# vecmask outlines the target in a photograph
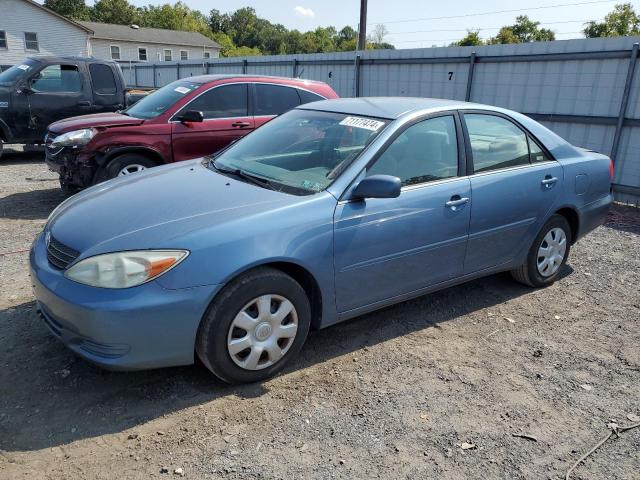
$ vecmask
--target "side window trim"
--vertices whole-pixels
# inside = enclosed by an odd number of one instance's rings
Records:
[[[169,123],[182,123],[175,118],[180,112],[188,110],[188,107],[199,97],[215,89],[231,85],[245,85],[247,88],[247,115],[231,117],[225,117],[204,119],[204,122],[222,120],[252,117],[252,100],[251,102],[252,95],[250,89],[253,90],[251,87],[251,83],[245,82],[232,82],[213,86],[199,93],[188,101],[189,102],[170,116]]]
[[[547,148],[527,129],[514,119],[505,114],[496,111],[476,109],[462,109],[458,111],[461,118],[461,123],[464,139],[465,148],[467,153],[466,157],[466,168],[468,176],[475,175],[485,175],[512,169],[518,169],[530,167],[535,164],[531,160],[530,140],[532,140],[544,153],[548,158],[550,162],[556,162],[555,158],[551,155]],[[494,116],[508,121],[524,133],[527,140],[527,147],[529,155],[529,164],[499,168],[482,172],[475,172],[474,168],[473,157],[468,129],[466,123],[465,114],[474,114]],[[537,162],[537,164],[545,162]]]
[[[418,117],[408,122],[393,134],[363,169],[364,171],[370,168],[384,153],[394,142],[401,135],[408,129],[415,125],[424,121],[441,117],[452,116],[454,120],[457,144],[458,162],[458,172],[456,176],[437,180],[433,180],[420,183],[402,186],[401,191],[410,190],[427,186],[438,183],[451,181],[466,176],[466,146],[463,140],[462,127],[462,123],[456,110],[445,111],[429,114]],[[351,184],[345,191],[349,191]],[[356,178],[360,177],[357,174]]]

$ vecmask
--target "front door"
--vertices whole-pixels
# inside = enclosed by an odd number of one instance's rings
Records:
[[[254,129],[254,118],[249,114],[248,85],[244,83],[217,86],[199,95],[174,116],[172,122],[172,140],[174,161],[186,160],[196,158],[215,153]],[[190,110],[203,112],[204,122],[182,122],[178,120],[181,114]]]
[[[539,229],[559,195],[563,179],[563,170],[560,164],[549,157],[534,139],[512,122],[504,117],[477,113],[465,113],[464,117],[469,137],[472,155],[474,174],[470,176],[473,198],[467,255],[465,262],[465,273],[471,273],[507,264],[523,249]]]
[[[471,191],[469,178],[458,176],[462,161],[455,117],[450,114],[420,121],[410,126],[396,138],[367,170],[366,175],[384,174],[399,177],[403,186],[399,198],[354,200],[338,203],[334,219],[336,294],[337,309],[341,313],[415,291],[462,275],[470,215]]]
[[[44,68],[28,81],[27,88],[14,94],[14,110],[16,114],[16,127],[18,131],[18,136],[26,142],[43,142],[48,125],[56,121],[90,112],[90,103],[84,93],[85,87],[83,79],[77,65],[69,64],[52,64]]]

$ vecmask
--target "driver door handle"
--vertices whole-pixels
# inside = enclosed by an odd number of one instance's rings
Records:
[[[241,121],[238,121],[231,124],[233,125],[231,126],[240,128],[249,127],[250,125],[250,123]]]
[[[89,101],[78,101],[77,104],[79,106],[85,107],[89,107],[91,106],[91,102]]]
[[[558,178],[550,175],[548,175],[540,182],[543,183],[541,184],[549,187],[558,181]]]
[[[465,204],[469,202],[470,199],[467,197],[461,197],[458,195],[453,195],[450,200],[445,203],[445,206],[448,207],[455,209],[457,207]]]

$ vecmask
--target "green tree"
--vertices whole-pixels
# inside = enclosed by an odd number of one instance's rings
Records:
[[[90,20],[105,23],[120,24],[125,25],[140,24],[142,19],[141,11],[132,5],[126,0],[98,0],[91,11]]]
[[[43,5],[47,8],[59,14],[74,20],[89,20],[90,9],[86,5],[84,0],[45,0]]]
[[[614,9],[606,16],[603,22],[599,22],[591,21],[586,24],[584,31],[585,36],[589,38],[598,37],[630,36],[640,34],[640,18],[630,3],[615,5]]]
[[[516,16],[516,23],[513,25],[502,27],[497,35],[488,42],[494,44],[519,43],[525,43],[539,41],[550,41],[555,40],[555,35],[553,31],[543,28],[539,28],[540,22],[533,21],[527,15]]]
[[[480,30],[467,30],[467,35],[463,38],[457,42],[450,45],[453,46],[479,46],[485,44],[484,40],[480,36]]]

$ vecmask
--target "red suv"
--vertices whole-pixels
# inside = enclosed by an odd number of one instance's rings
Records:
[[[51,124],[46,135],[46,162],[51,169],[59,173],[61,188],[70,192],[117,176],[130,174],[148,168],[166,163],[196,158],[214,153],[278,115],[298,105],[318,100],[339,98],[326,83],[299,79],[244,75],[205,75],[178,80],[145,97],[125,111],[74,117]]]

